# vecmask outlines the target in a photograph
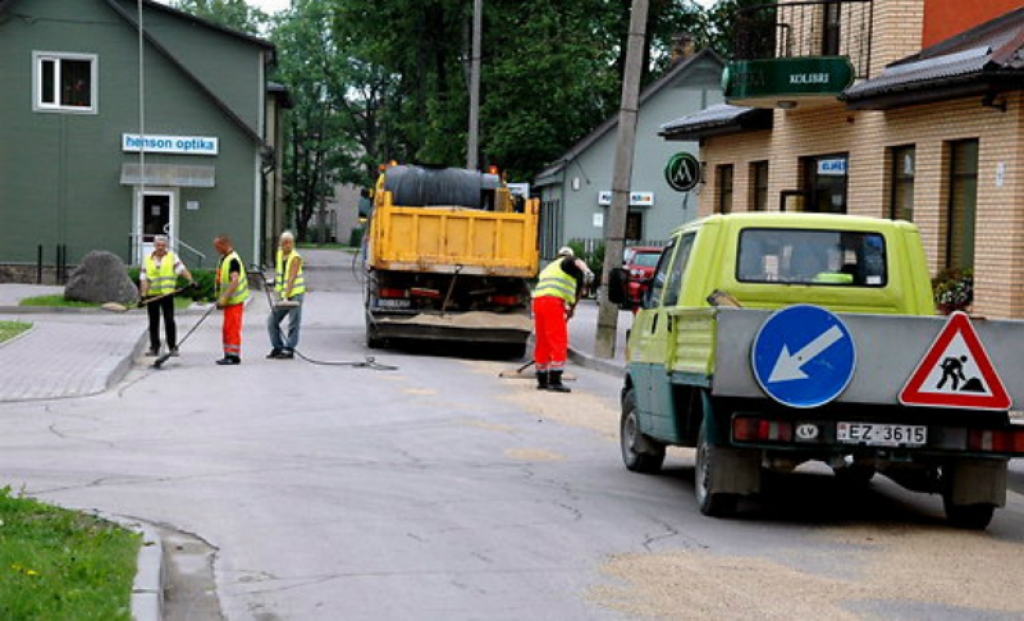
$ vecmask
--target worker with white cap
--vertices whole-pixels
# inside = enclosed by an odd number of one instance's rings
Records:
[[[584,261],[576,257],[574,251],[568,247],[562,247],[558,252],[557,258],[541,271],[533,296],[532,306],[535,330],[535,357],[537,389],[558,392],[571,392],[563,383],[562,377],[567,358],[568,344],[567,322],[572,316],[577,302],[585,286],[593,281],[594,276]]]

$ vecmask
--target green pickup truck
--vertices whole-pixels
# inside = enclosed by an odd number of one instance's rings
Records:
[[[660,471],[668,445],[696,447],[695,491],[700,511],[709,516],[731,515],[739,497],[760,493],[764,472],[789,472],[806,461],[823,461],[848,483],[865,483],[878,471],[910,490],[941,494],[949,522],[962,528],[986,528],[995,508],[1005,505],[1008,460],[1024,455],[1024,427],[1011,423],[1010,411],[1024,384],[1024,365],[1019,365],[1019,344],[1024,342],[1024,322],[973,320],[961,312],[947,318],[936,316],[925,255],[916,227],[907,222],[822,214],[751,213],[713,216],[679,227],[664,251],[630,333],[627,355],[628,368],[622,393],[621,452],[627,469],[645,474]],[[629,303],[621,297],[623,274],[612,273],[609,288],[612,303]]]

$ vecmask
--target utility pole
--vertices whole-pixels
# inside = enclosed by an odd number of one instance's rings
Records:
[[[609,275],[612,269],[620,267],[622,261],[634,154],[640,80],[642,72],[649,0],[633,0],[630,21],[626,62],[623,78],[614,165],[612,196],[607,227],[605,232],[606,246],[601,282],[603,293],[598,315],[595,349],[596,355],[603,358],[614,358],[617,332],[618,308],[608,300]]]
[[[483,0],[474,0],[470,72],[470,89],[469,96],[470,102],[466,168],[472,170],[478,169],[479,139],[480,78],[482,47],[482,24]]]

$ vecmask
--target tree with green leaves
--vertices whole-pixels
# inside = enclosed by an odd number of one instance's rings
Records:
[[[268,16],[258,9],[247,4],[245,0],[175,0],[173,6],[180,10],[215,23],[252,35],[259,35],[263,27],[268,21]]]

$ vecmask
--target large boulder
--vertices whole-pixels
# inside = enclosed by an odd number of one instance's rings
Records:
[[[81,263],[70,275],[64,294],[66,299],[100,304],[110,302],[116,302],[126,305],[136,304],[139,299],[138,290],[128,275],[125,265],[117,255],[107,251],[92,251],[85,256]]]

